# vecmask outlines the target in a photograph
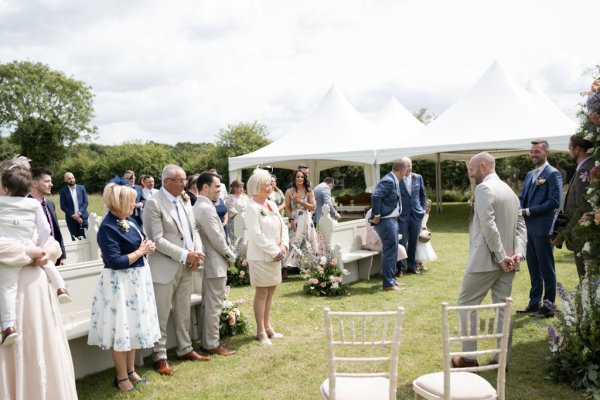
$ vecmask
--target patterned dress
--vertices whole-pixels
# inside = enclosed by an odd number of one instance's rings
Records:
[[[295,188],[291,188],[292,192],[291,201],[292,217],[296,222],[296,231],[289,229],[290,244],[290,248],[284,261],[285,267],[302,268],[302,263],[306,252],[316,253],[318,248],[317,243],[316,232],[312,217],[313,213],[302,208],[302,203],[294,203]],[[308,202],[307,192],[301,201]]]
[[[160,336],[159,324],[150,269],[144,256],[129,266],[127,255],[140,247],[143,237],[132,217],[126,220],[129,225],[126,229],[120,227],[117,218],[109,212],[102,222],[98,234],[98,241],[105,267],[101,273],[92,302],[88,344],[97,345],[104,349],[112,349],[122,352],[143,348],[152,348]]]

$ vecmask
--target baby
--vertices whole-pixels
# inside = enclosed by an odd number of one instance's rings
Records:
[[[50,228],[40,205],[36,200],[24,197],[29,191],[31,184],[31,174],[29,170],[11,162],[3,162],[0,166],[0,208],[3,212],[0,216],[0,238],[14,240],[22,243],[24,253],[31,259],[38,259],[44,255],[43,247],[55,241],[50,235]],[[17,285],[20,269],[19,267],[12,266],[3,258],[0,264],[0,320],[2,320],[2,346],[12,345],[18,336],[16,329],[16,301]],[[47,275],[50,282],[57,290],[58,299],[61,304],[73,301],[65,287],[65,283],[52,261],[48,260],[42,267]],[[20,266],[28,265],[30,261]]]

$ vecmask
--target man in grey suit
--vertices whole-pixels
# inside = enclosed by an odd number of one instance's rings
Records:
[[[510,187],[495,174],[495,159],[485,151],[472,157],[468,165],[469,177],[475,180],[477,186],[474,193],[473,213],[470,226],[470,252],[457,305],[479,305],[491,289],[493,303],[502,302],[511,295],[513,279],[526,252],[527,236],[525,221],[520,212],[520,202]],[[477,360],[461,357],[452,357],[453,368],[478,366]],[[462,351],[476,351],[477,342],[464,341]],[[499,314],[498,327],[502,327],[503,312]],[[467,328],[465,323],[463,330]]]
[[[334,184],[334,180],[330,177],[326,177],[323,182],[318,185],[314,189],[314,194],[316,201],[315,221],[315,225],[319,223],[319,221],[323,214],[322,208],[325,203],[329,206],[329,212],[332,218],[339,219],[340,215],[335,209],[333,203],[331,194]]]
[[[221,184],[219,175],[209,172],[203,172],[198,176],[196,184],[198,191],[197,199],[193,209],[196,224],[199,230],[205,252],[204,269],[204,278],[202,284],[202,299],[200,323],[201,328],[202,352],[209,354],[217,354],[225,357],[237,353],[220,343],[219,327],[220,323],[220,316],[224,300],[228,266],[234,262],[236,257],[228,245],[223,227],[213,202],[218,199]]]
[[[210,357],[197,354],[193,349],[189,333],[190,327],[190,311],[193,275],[197,269],[203,267],[204,254],[202,250],[202,243],[195,222],[189,199],[185,200],[181,197],[187,180],[185,171],[176,165],[166,165],[162,173],[162,187],[153,197],[146,202],[143,215],[144,228],[148,239],[156,243],[156,252],[148,256],[151,270],[161,333],[161,337],[154,347],[154,369],[162,375],[174,375],[167,361],[167,322],[172,307],[176,338],[178,359],[192,361],[208,361]]]

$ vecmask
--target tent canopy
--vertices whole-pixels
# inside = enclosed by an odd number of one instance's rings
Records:
[[[405,156],[436,161],[440,160],[467,160],[474,154],[481,151],[489,151],[497,157],[503,157],[521,154],[529,150],[531,141],[537,139],[547,139],[552,149],[566,150],[569,136],[575,131],[576,123],[570,119],[533,85],[528,92],[509,76],[499,62],[495,61],[473,86],[453,105],[438,118],[405,140],[398,140],[388,149],[378,150],[378,161],[384,163]]]

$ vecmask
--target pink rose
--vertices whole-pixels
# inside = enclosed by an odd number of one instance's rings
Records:
[[[228,325],[230,326],[234,326],[236,323],[236,314],[234,311],[230,311],[228,314]]]
[[[245,271],[241,270],[239,273],[239,275],[240,277],[244,277],[245,275]]]
[[[337,258],[332,258],[330,262],[330,263],[332,266],[336,266],[337,264]]]
[[[323,282],[319,285],[323,288],[325,288],[327,285],[327,283],[325,282]]]
[[[594,221],[596,225],[600,225],[600,209],[596,209],[595,212],[595,214]]]

